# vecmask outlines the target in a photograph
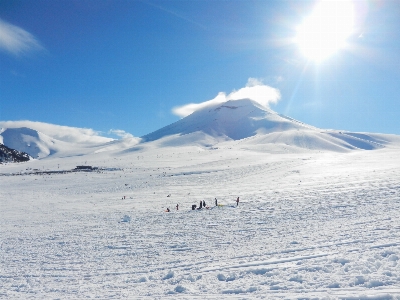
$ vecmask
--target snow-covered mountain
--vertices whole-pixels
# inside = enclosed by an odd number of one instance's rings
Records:
[[[203,108],[180,120],[174,123],[142,137],[144,141],[153,141],[169,135],[177,134],[182,135],[200,131],[208,135],[215,137],[222,137],[228,140],[238,140],[252,136],[260,133],[264,134],[272,132],[289,130],[294,129],[302,129],[311,127],[304,124],[282,116],[267,108],[251,100],[246,99],[242,100],[231,100],[224,103]]]
[[[23,121],[15,122],[0,122],[1,127],[0,132],[0,142],[10,148],[27,153],[33,158],[40,159],[50,156],[54,157],[77,156],[128,147],[137,143],[137,139],[127,138],[120,140],[116,140],[100,136],[95,132],[89,129],[70,127],[37,122]]]
[[[273,150],[292,152],[304,149],[342,152],[359,149],[369,150],[382,148],[396,138],[385,135],[378,135],[362,134],[329,130],[322,130],[277,113],[249,99],[230,101],[201,109],[174,123],[142,137],[143,142],[159,141],[158,145],[171,146],[194,144],[205,146],[214,146],[219,143],[229,141],[237,141],[242,148],[263,149],[269,148]]]
[[[371,150],[400,145],[400,137],[393,135],[348,132],[335,130],[325,130],[314,127],[275,112],[249,99],[233,100],[203,108],[176,122],[144,136],[140,139],[133,137],[116,140],[104,137],[90,129],[76,128],[36,122],[23,121],[19,122],[0,122],[0,142],[10,148],[27,153],[34,158],[77,156],[106,152],[110,153],[184,146],[191,146],[205,148],[235,148],[274,153],[295,153],[307,151],[323,151],[346,152],[353,150]]]
[[[20,128],[8,128],[4,130],[1,134],[4,144],[8,147],[27,153],[34,158],[43,158],[53,153],[58,149],[58,145],[60,141],[54,139],[40,132],[29,128],[24,127]]]

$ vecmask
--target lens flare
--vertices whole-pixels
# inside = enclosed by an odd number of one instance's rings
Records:
[[[321,61],[344,47],[347,39],[354,31],[354,7],[352,2],[348,0],[321,0],[316,6],[310,16],[307,17],[302,24],[298,27],[296,41],[302,53],[308,58],[317,62]]]

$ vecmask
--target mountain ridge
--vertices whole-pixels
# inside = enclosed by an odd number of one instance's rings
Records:
[[[276,112],[249,99],[232,100],[203,108],[180,120],[142,137],[142,143],[157,142],[162,145],[170,146],[194,143],[208,147],[212,147],[216,144],[235,141],[247,149],[264,149],[276,147],[283,151],[300,151],[304,150],[344,152],[355,150],[371,150],[383,148],[386,144],[375,140],[367,134],[362,135],[355,133],[346,135],[341,131],[320,129]],[[207,143],[203,143],[195,137],[202,138],[200,132],[207,137]],[[189,143],[183,143],[185,139]]]
[[[151,148],[193,146],[206,149],[238,147],[245,149],[273,153],[279,153],[313,151],[349,152],[355,150],[373,150],[400,145],[400,137],[394,135],[359,133],[335,130],[327,130],[318,128],[278,113],[250,99],[233,100],[208,106],[194,112],[190,115],[148,134],[141,137],[140,141],[135,137],[113,140],[101,137],[93,139],[82,131],[74,129],[75,135],[64,138],[53,129],[47,132],[54,132],[53,136],[49,136],[38,130],[26,127],[12,128],[3,128],[0,132],[0,142],[10,148],[27,153],[34,158],[41,159],[51,156],[63,157],[96,154],[104,152],[115,153],[141,151]],[[66,128],[56,125],[50,125],[59,128]],[[62,140],[55,138],[61,136]]]

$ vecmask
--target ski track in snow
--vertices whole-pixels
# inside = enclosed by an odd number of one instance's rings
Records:
[[[169,149],[160,154],[155,152],[127,154],[113,159],[102,156],[93,156],[92,165],[120,168],[124,170],[43,175],[0,176],[1,217],[0,222],[0,299],[74,298],[92,298],[219,299],[223,298],[308,299],[400,299],[400,164],[397,150],[362,151],[344,154],[313,153],[290,155],[259,153],[241,150],[178,151]],[[0,166],[0,174],[12,174],[23,171],[27,164]],[[55,170],[60,160],[32,161],[33,164]],[[211,209],[191,211],[191,205],[204,199]],[[214,197],[224,206],[214,207]],[[242,199],[237,208],[235,200],[238,195]],[[175,210],[176,203],[180,203],[180,211]],[[167,206],[172,213],[164,213]],[[69,162],[80,164],[78,159]]]

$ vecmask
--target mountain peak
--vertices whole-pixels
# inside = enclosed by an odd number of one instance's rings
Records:
[[[237,140],[256,135],[260,131],[264,132],[281,131],[302,127],[300,125],[289,118],[286,118],[250,99],[244,99],[240,100],[233,100],[205,107],[174,123],[142,137],[143,141],[153,141],[171,135],[183,135],[197,132],[201,132],[214,137],[222,137],[233,140]]]

